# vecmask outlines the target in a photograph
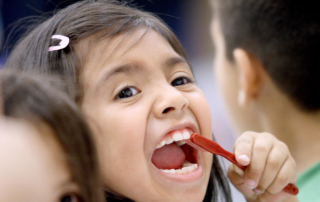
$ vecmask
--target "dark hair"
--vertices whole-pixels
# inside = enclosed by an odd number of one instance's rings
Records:
[[[320,109],[320,96],[318,96],[320,81],[319,76],[320,74],[318,50],[320,46],[320,15],[315,2],[308,1],[272,0],[217,0],[216,9],[217,14],[225,41],[226,47],[226,55],[229,60],[233,61],[232,51],[236,48],[241,48],[258,58],[269,75],[279,89],[296,103],[299,108],[310,112],[315,111]]]
[[[84,58],[76,48],[76,46],[81,40],[94,35],[99,39],[104,38],[111,39],[120,34],[133,32],[140,28],[146,28],[146,32],[151,29],[156,31],[164,37],[178,54],[187,60],[187,57],[180,43],[177,38],[169,28],[157,17],[149,13],[130,7],[125,3],[119,3],[118,1],[90,0],[85,0],[74,4],[60,11],[30,32],[15,48],[7,62],[6,66],[10,68],[17,68],[24,71],[28,71],[58,76],[66,86],[65,87],[66,92],[79,104],[81,104],[83,95],[80,75]],[[212,171],[205,201],[211,201],[218,197],[217,190],[221,188],[222,192],[222,198],[226,200],[230,201],[229,186],[225,175],[222,171],[219,163],[214,156]],[[70,38],[69,46],[63,50],[48,52],[48,48],[53,45],[51,37],[56,34],[60,34]],[[112,201],[111,196],[116,202],[118,197],[109,194],[108,201]]]
[[[0,75],[0,86],[2,94],[4,111],[4,115],[15,118],[24,119],[35,125],[39,124],[39,122],[43,123],[50,127],[58,142],[62,147],[67,158],[68,162],[73,178],[80,188],[80,197],[87,202],[100,202],[104,201],[103,197],[103,193],[100,187],[101,185],[96,152],[90,130],[78,108],[65,94],[48,85],[42,80],[38,80],[33,77],[20,73],[13,72],[5,70],[1,70]]]
[[[172,32],[160,19],[149,13],[140,11],[129,6],[125,3],[121,3],[115,0],[85,0],[71,5],[66,8],[59,11],[53,16],[36,27],[32,26],[32,30],[17,44],[7,61],[6,66],[12,68],[17,68],[26,71],[55,75],[62,78],[65,85],[65,89],[70,96],[80,104],[83,95],[82,90],[81,81],[79,81],[79,76],[81,72],[81,65],[84,59],[80,51],[75,48],[78,42],[90,36],[96,35],[98,40],[102,38],[112,38],[123,33],[130,33],[140,28],[153,29],[162,35],[170,44],[176,52],[186,59],[187,59],[185,52],[177,38]],[[59,41],[51,39],[54,34],[59,34],[69,37],[70,41],[69,46],[63,50],[48,52],[49,47],[54,45]]]

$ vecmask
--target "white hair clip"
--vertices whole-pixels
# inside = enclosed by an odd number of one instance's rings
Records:
[[[59,44],[57,46],[53,46],[49,47],[49,50],[47,51],[52,51],[59,50],[63,49],[69,45],[69,43],[70,39],[68,37],[61,35],[54,35],[50,38],[55,39],[59,39],[61,40]]]

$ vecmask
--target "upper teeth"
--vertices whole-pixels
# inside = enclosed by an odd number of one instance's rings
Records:
[[[167,144],[171,144],[174,140],[180,146],[186,143],[186,142],[182,140],[186,139],[190,139],[190,135],[193,133],[192,131],[187,129],[182,129],[184,130],[179,130],[172,132],[165,136],[163,140],[157,145],[157,149],[162,147]]]

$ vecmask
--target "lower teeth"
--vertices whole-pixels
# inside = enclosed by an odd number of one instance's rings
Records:
[[[181,169],[159,169],[163,172],[171,174],[177,174],[181,175],[190,173],[194,171],[198,168],[198,165],[197,164],[193,164],[187,161],[186,160],[183,164]]]

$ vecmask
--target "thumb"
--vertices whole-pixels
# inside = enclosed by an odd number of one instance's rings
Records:
[[[254,192],[246,186],[245,186],[243,174],[243,171],[239,168],[238,167],[231,164],[228,169],[228,176],[230,180],[230,181],[236,189],[242,193],[246,198],[250,198],[254,196]],[[239,174],[237,173],[240,172]]]

